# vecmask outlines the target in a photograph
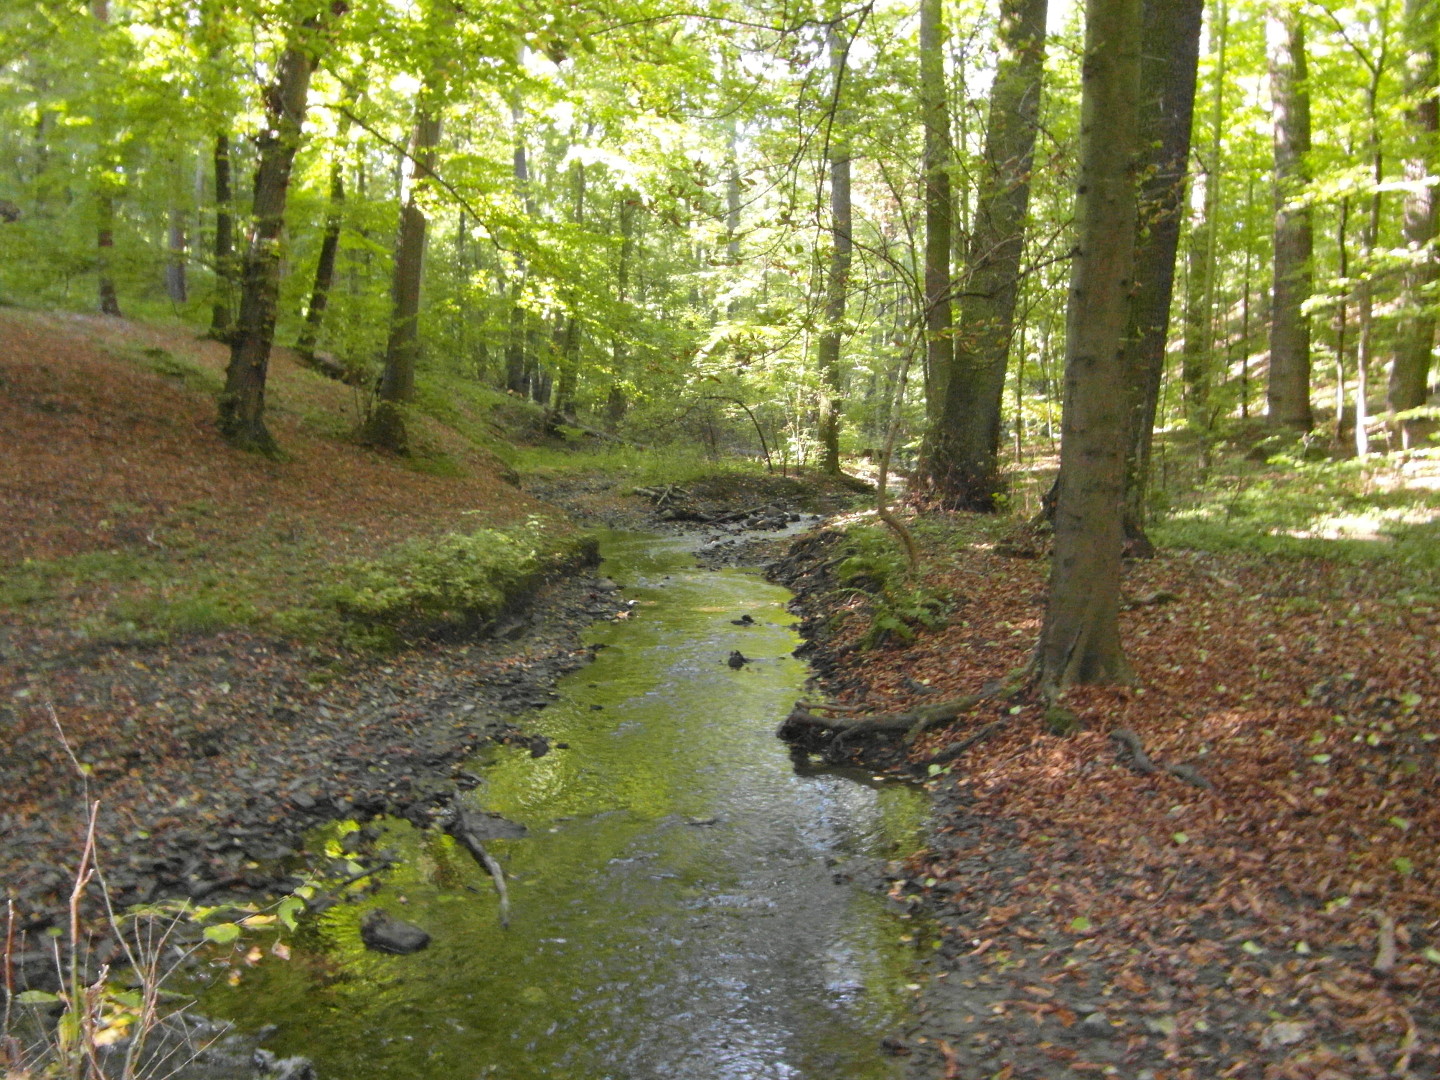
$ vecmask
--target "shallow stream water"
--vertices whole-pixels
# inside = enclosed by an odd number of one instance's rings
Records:
[[[746,571],[696,569],[692,541],[614,533],[604,542],[605,569],[633,603],[628,619],[594,627],[590,640],[604,646],[593,664],[561,680],[559,701],[523,725],[569,747],[538,757],[509,747],[483,766],[474,804],[528,827],[525,837],[486,843],[507,871],[512,907],[511,926],[502,929],[491,880],[450,837],[392,822],[383,841],[404,858],[373,897],[309,918],[289,943],[289,960],[268,956],[207,992],[201,1010],[252,1026],[279,1024],[272,1048],[313,1058],[324,1080],[660,1080],[866,1080],[897,1075],[879,1041],[905,1024],[917,928],[888,911],[881,899],[833,880],[835,860],[902,855],[918,844],[925,797],[908,786],[867,784],[832,774],[799,775],[773,730],[805,683],[785,591]],[[359,918],[378,904],[433,936],[429,949],[407,957],[369,953],[359,941]],[[735,670],[725,662],[736,649],[752,661]]]

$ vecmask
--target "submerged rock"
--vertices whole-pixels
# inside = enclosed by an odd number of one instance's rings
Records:
[[[371,950],[400,955],[410,954],[426,949],[431,939],[428,933],[416,925],[396,919],[383,909],[377,908],[367,914],[361,922],[360,935],[363,943]]]

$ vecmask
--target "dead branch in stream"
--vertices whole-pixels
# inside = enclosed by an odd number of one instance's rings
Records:
[[[503,871],[499,863],[485,848],[479,837],[467,827],[462,813],[447,828],[448,832],[483,866],[493,879],[499,899],[500,907],[500,925],[508,929],[510,908],[508,893]]]

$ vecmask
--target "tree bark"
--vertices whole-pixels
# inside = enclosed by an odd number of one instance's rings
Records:
[[[434,104],[421,104],[417,114],[411,154],[407,161],[408,185],[402,212],[392,279],[392,313],[384,367],[376,407],[362,433],[363,442],[401,455],[410,450],[403,408],[414,399],[415,373],[420,345],[418,327],[427,222],[419,197],[425,181],[433,172],[442,123]]]
[[[1311,209],[1300,198],[1309,180],[1310,102],[1302,15],[1283,0],[1277,0],[1267,18],[1272,103],[1274,118],[1275,192],[1274,259],[1267,400],[1268,419],[1274,425],[1309,431],[1313,424],[1310,395],[1310,322],[1302,307],[1313,292],[1313,230]]]
[[[209,335],[218,340],[225,340],[231,331],[234,315],[235,290],[237,285],[234,252],[234,222],[232,208],[231,158],[228,132],[222,131],[216,135],[212,158],[215,189],[215,219],[214,252],[215,289]]]
[[[1440,276],[1440,262],[1436,259],[1435,240],[1440,227],[1440,196],[1435,185],[1424,181],[1440,170],[1440,64],[1437,60],[1437,34],[1440,30],[1440,10],[1432,0],[1406,0],[1404,33],[1405,87],[1409,105],[1406,116],[1409,143],[1403,174],[1408,184],[1403,213],[1404,240],[1411,260],[1404,277],[1402,318],[1388,389],[1388,406],[1395,413],[1418,408],[1427,403],[1429,375],[1433,364],[1436,327],[1433,300],[1426,294]],[[1405,421],[1402,430],[1407,445],[1419,437],[1424,428],[1419,421]]]
[[[331,163],[329,196],[321,247],[317,262],[312,290],[305,317],[296,345],[296,351],[304,363],[313,365],[315,352],[330,294],[333,288],[345,206],[344,157],[338,145]],[[347,124],[342,120],[340,135],[342,145]]]
[[[824,326],[817,345],[817,360],[822,383],[820,417],[821,471],[832,476],[840,474],[839,432],[840,428],[840,402],[843,391],[840,367],[842,339],[842,323],[845,317],[852,257],[851,155],[848,128],[850,117],[841,104],[847,46],[838,29],[832,26],[829,36],[829,55],[834,97],[831,132],[828,150],[831,179],[830,205],[832,242],[825,287]]]
[[[933,416],[942,404],[953,362],[954,344],[952,333],[952,286],[950,272],[951,227],[953,214],[950,170],[952,157],[943,61],[945,36],[942,0],[920,0],[919,104],[924,132],[923,162],[926,232],[925,236],[924,309],[927,347],[925,373],[927,412]]]
[[[951,373],[930,440],[932,450],[928,473],[935,494],[949,507],[985,512],[994,512],[1004,487],[999,464],[1001,409],[1018,293],[1030,191],[1030,180],[1043,77],[1047,0],[1003,0],[1000,13],[1000,58],[990,99],[985,155],[968,251],[964,293],[960,297]]]
[[[1138,139],[1140,0],[1088,0],[1082,83],[1079,183],[1076,200],[1077,239],[1067,317],[1066,387],[1053,561],[1046,615],[1036,654],[1036,678],[1043,691],[1052,695],[1070,684],[1130,681],[1131,671],[1122,649],[1118,629],[1127,394],[1123,343],[1130,311],[1129,292],[1133,281],[1137,202],[1134,168]]]
[[[264,421],[267,370],[277,317],[283,224],[292,164],[300,143],[310,80],[317,61],[319,18],[314,16],[292,32],[264,94],[266,122],[257,141],[259,153],[250,236],[242,262],[240,306],[226,376],[226,384],[219,401],[219,427],[223,436],[237,447],[271,455],[279,450]]]
[[[1148,44],[1142,57],[1139,129],[1141,183],[1135,258],[1135,283],[1124,347],[1127,391],[1132,395],[1128,419],[1126,462],[1125,530],[1131,549],[1142,553],[1151,549],[1144,531],[1154,426],[1163,375],[1191,135],[1203,0],[1143,0],[1143,40]]]

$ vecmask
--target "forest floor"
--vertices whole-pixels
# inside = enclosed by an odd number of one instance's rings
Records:
[[[891,897],[933,918],[935,951],[925,970],[921,1023],[893,1045],[914,1078],[1050,1078],[1103,1074],[1133,1080],[1440,1078],[1440,674],[1440,580],[1433,557],[1411,562],[1391,545],[1332,559],[1300,551],[1162,549],[1158,558],[1126,563],[1122,639],[1139,678],[1133,687],[1072,689],[1061,702],[1075,715],[1074,731],[1050,734],[1044,704],[1028,694],[992,696],[911,747],[906,767],[927,777],[936,808],[929,848],[889,871]],[[822,533],[800,541],[779,575],[801,593],[825,696],[868,716],[994,691],[1028,662],[1042,619],[1048,565],[1008,522],[928,513],[912,523],[926,553],[922,589],[952,604],[943,625],[871,648],[863,643],[880,606],[874,576],[836,592],[842,546]],[[1132,731],[1161,771],[1141,775],[1113,732]],[[1440,478],[1434,460],[1407,474],[1420,487]],[[971,737],[978,740],[954,760],[930,763]]]

